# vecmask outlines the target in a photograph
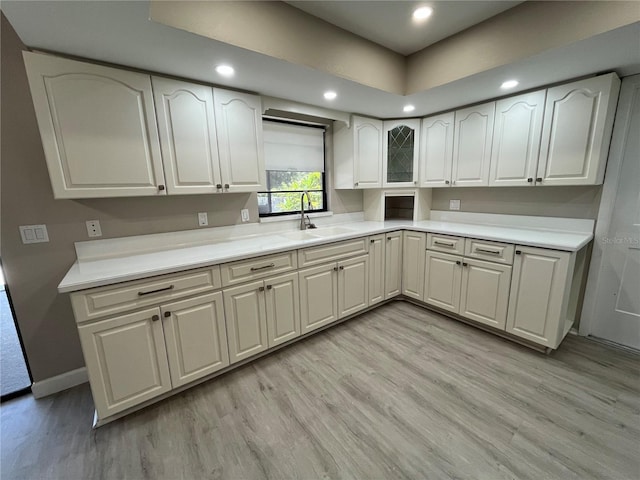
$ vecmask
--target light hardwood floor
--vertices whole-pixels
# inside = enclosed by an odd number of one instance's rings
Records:
[[[404,302],[393,302],[121,420],[91,432],[92,402],[87,384],[39,401],[24,397],[1,405],[1,479],[28,478],[82,479],[103,478],[156,479],[199,478],[257,479],[268,478],[347,478],[586,479],[590,478],[635,479],[640,478],[640,357],[581,338],[568,337],[559,350],[547,356]]]

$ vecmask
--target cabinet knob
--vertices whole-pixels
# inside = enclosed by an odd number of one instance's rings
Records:
[[[158,321],[160,319],[159,315],[154,315],[151,317],[152,321]]]
[[[267,290],[271,290],[273,287],[272,285],[267,285]]]
[[[461,265],[461,261],[457,260],[456,263],[456,265]]]
[[[465,268],[466,266],[467,268],[468,264],[467,262],[463,262],[462,264]]]
[[[337,266],[333,268],[334,271],[338,271],[338,267]]]
[[[445,180],[445,184],[448,185],[450,184],[450,181],[449,180]]]
[[[358,186],[358,182],[355,182],[354,185],[356,188]]]
[[[515,254],[520,255],[522,252],[520,250],[516,250],[515,253]]]
[[[372,244],[376,242],[375,241],[374,239],[370,239],[370,243]]]
[[[265,290],[265,288],[266,287],[263,286],[259,287],[260,288],[257,290],[261,292]]]
[[[228,190],[230,187],[230,185],[229,184],[225,184],[224,187],[224,188]]]
[[[417,185],[417,181],[412,182],[415,184],[413,185]]]
[[[541,177],[537,177],[536,180],[536,182],[542,183],[543,179]]]
[[[339,266],[339,270],[344,270],[344,266]]]
[[[171,312],[169,311],[165,311],[164,313],[164,317],[167,318],[169,318],[171,316]]]
[[[222,184],[216,184],[216,188],[218,189],[222,189]]]
[[[164,191],[165,189],[165,185],[158,185],[158,190],[160,191]]]
[[[533,178],[529,177],[527,180],[528,183],[532,183],[533,182]]]
[[[389,241],[391,240],[391,237],[387,237],[386,240]]]

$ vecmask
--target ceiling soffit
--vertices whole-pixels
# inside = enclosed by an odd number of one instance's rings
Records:
[[[153,21],[299,65],[305,66],[392,94],[410,95],[518,61],[544,51],[570,44],[619,27],[640,21],[640,10],[636,1],[575,2],[571,1],[525,2],[474,26],[406,57],[282,2],[245,1],[241,2],[216,2],[151,0],[150,16]]]

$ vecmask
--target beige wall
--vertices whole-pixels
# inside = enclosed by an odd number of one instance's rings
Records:
[[[556,186],[552,187],[506,187],[440,188],[433,189],[432,200],[432,210],[449,210],[449,199],[461,199],[461,210],[466,212],[508,214],[592,219],[597,218],[602,186],[577,186],[563,187]]]
[[[256,194],[236,194],[73,200],[54,200],[49,180],[21,53],[25,48],[4,16],[2,14],[1,35],[2,97],[1,114],[1,248],[0,255],[34,380],[38,381],[84,366],[68,295],[58,295],[56,287],[75,259],[74,242],[88,240],[84,221],[92,219],[100,220],[104,238],[197,228],[197,212],[208,212],[210,226],[228,225],[240,222],[240,209],[249,208],[252,223],[258,220]],[[362,210],[362,192],[330,192],[333,210],[338,213]],[[21,244],[18,225],[47,224],[50,243],[26,245]]]

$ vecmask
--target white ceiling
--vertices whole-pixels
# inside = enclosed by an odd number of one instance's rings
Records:
[[[445,38],[468,28],[517,5],[523,1],[486,1],[482,0],[470,1],[439,0],[415,1],[388,1],[349,0],[345,1],[287,1],[286,3],[337,26],[404,55],[409,55]],[[412,18],[413,11],[419,6],[429,6],[433,8],[433,14],[429,19],[416,23]]]
[[[505,94],[498,87],[507,78],[518,78],[521,83],[512,93],[595,73],[616,70],[621,76],[640,72],[640,22],[558,49],[548,51],[517,63],[495,69],[407,97],[377,90],[322,72],[152,22],[149,18],[148,1],[2,1],[2,10],[27,46],[200,81],[343,111],[385,118],[420,116],[482,101]],[[237,70],[233,79],[223,79],[214,73],[213,66],[221,63],[232,63]],[[338,98],[332,102],[325,101],[321,94],[329,88],[338,92]],[[402,113],[402,107],[410,101],[417,109],[409,115]]]

